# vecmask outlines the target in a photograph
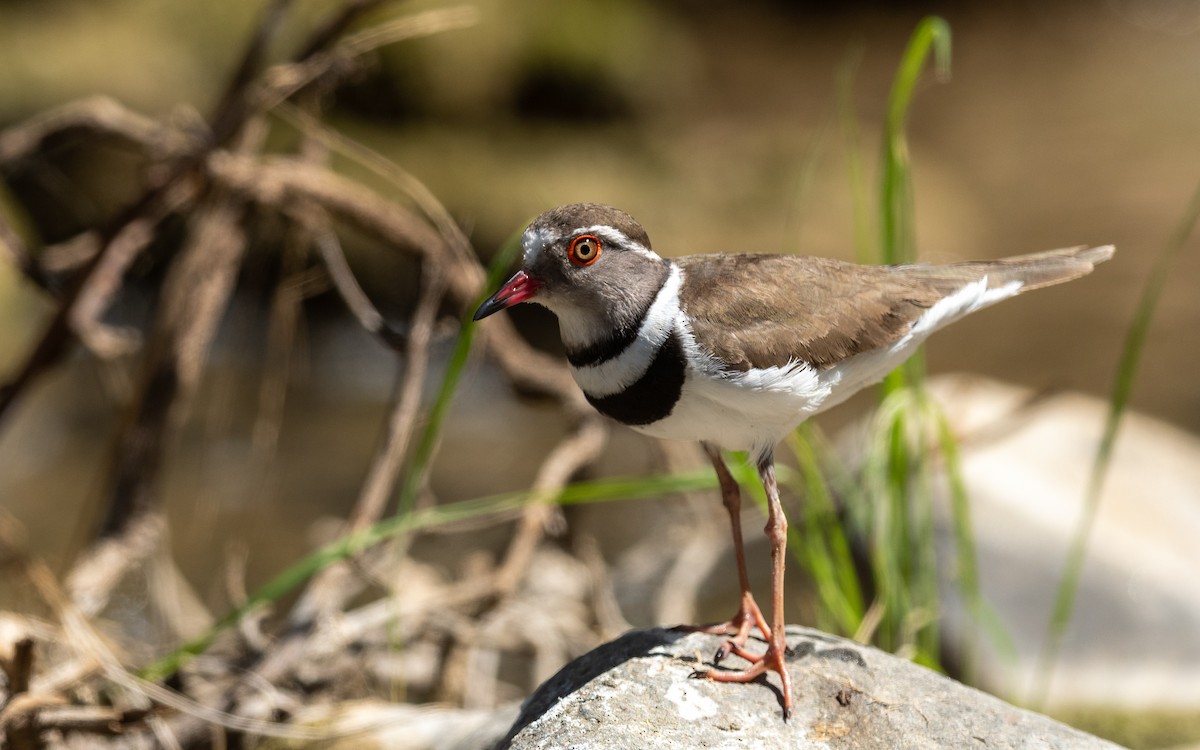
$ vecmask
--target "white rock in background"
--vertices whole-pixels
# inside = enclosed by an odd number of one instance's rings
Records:
[[[1119,706],[1129,708],[1200,709],[1200,438],[1149,417],[1131,413],[1124,417],[1093,530],[1074,612],[1046,697],[1051,706]],[[1082,515],[1085,489],[1108,409],[1106,401],[1074,393],[1057,394],[1037,401],[1029,390],[980,378],[956,376],[936,379],[932,387],[959,435],[965,436],[961,459],[971,502],[983,594],[1011,634],[1017,658],[1002,657],[983,633],[979,680],[989,689],[1017,700],[1028,699],[1035,688],[1037,660],[1045,641],[1052,604],[1072,538]],[[945,608],[947,635],[960,642],[976,626],[958,606]],[[948,583],[946,597],[956,599],[953,583]],[[953,544],[947,529],[943,547]]]

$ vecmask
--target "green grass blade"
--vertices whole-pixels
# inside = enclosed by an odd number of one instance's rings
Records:
[[[1100,503],[1100,495],[1109,466],[1122,419],[1132,393],[1146,338],[1160,298],[1178,258],[1200,219],[1200,185],[1198,185],[1179,222],[1160,252],[1140,297],[1133,319],[1128,330],[1117,367],[1104,431],[1094,459],[1085,496],[1084,507],[1069,548],[1064,571],[1057,590],[1048,630],[1046,644],[1039,657],[1035,705],[1041,704],[1047,696],[1053,668],[1061,649],[1062,641],[1071,618],[1086,556],[1087,547]]]
[[[792,553],[813,580],[822,609],[823,628],[849,635],[855,632],[861,623],[865,611],[860,583],[857,577],[850,546],[839,519],[832,493],[824,476],[823,463],[816,447],[815,428],[806,423],[788,437],[788,444],[797,461],[804,489],[799,528]]]
[[[940,596],[938,586],[937,544],[935,524],[934,491],[934,469],[930,462],[925,462],[916,479],[917,488],[916,496],[921,499],[912,506],[913,519],[909,544],[912,551],[912,570],[910,576],[919,615],[919,626],[912,638],[916,645],[918,663],[937,669],[940,663],[939,645],[940,641]],[[915,444],[918,451],[924,452],[931,443],[928,433],[930,424],[927,398],[922,398],[915,421],[917,429]]]
[[[881,614],[875,640],[882,648],[910,653],[922,663],[936,664],[938,648],[937,608],[938,602],[931,466],[922,458],[932,440],[920,393],[925,379],[920,351],[884,380],[874,438],[865,467],[865,484],[873,489],[871,562]],[[923,67],[932,53],[939,74],[948,73],[951,44],[950,27],[942,18],[930,16],[918,23],[904,52],[891,88],[883,131],[878,206],[879,260],[888,264],[910,262],[915,255],[915,227],[910,160],[905,131],[907,117]]]
[[[932,403],[936,422],[938,444],[943,462],[951,508],[951,521],[956,553],[955,577],[967,611],[977,618],[982,610],[982,595],[979,580],[976,549],[971,520],[970,507],[964,478],[962,472],[957,440],[943,411]],[[963,645],[963,657],[964,673],[968,675],[973,673],[979,649],[974,629],[970,629]]]
[[[886,120],[884,126],[880,189],[880,259],[883,264],[910,263],[915,257],[915,211],[912,193],[910,160],[905,128],[907,116],[922,69],[932,51],[940,78],[949,75],[951,35],[949,24],[941,17],[931,16],[923,19],[916,28],[903,55],[890,93]],[[921,379],[923,353],[919,352],[885,378],[883,389],[887,394]],[[896,450],[902,450],[896,434],[893,438]]]
[[[967,612],[981,625],[989,640],[1002,658],[1014,663],[1017,654],[1015,642],[1002,621],[983,597],[968,494],[963,474],[957,439],[944,412],[935,402],[930,401],[939,449],[943,462],[950,504],[952,530],[956,551],[955,574],[957,586]],[[962,648],[962,663],[963,677],[969,682],[976,669],[979,652],[979,642],[974,630],[969,630]]]
[[[949,74],[951,36],[949,24],[941,17],[931,16],[923,19],[916,28],[903,55],[890,94],[884,129],[884,146],[881,182],[881,249],[883,262],[889,264],[907,262],[912,259],[915,247],[912,218],[913,212],[908,148],[905,133],[905,122],[921,71],[931,51],[934,55],[938,73],[943,77]]]

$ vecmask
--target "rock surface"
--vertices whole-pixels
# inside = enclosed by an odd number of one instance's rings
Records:
[[[656,629],[633,631],[575,660],[539,688],[524,704],[519,718],[499,748],[517,750],[643,748],[976,748],[994,750],[1001,748],[1113,748],[1117,746],[1037,714],[1019,708],[890,654],[810,629],[788,627],[795,706],[791,720],[782,720],[777,676],[749,684],[724,684],[690,677],[696,669],[704,669],[722,639],[716,636]],[[725,665],[735,670],[743,664],[732,656]]]

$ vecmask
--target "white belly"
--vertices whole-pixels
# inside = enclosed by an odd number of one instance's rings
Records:
[[[633,427],[640,432],[660,438],[703,441],[727,450],[747,451],[757,455],[768,450],[805,419],[819,411],[832,395],[827,380],[806,365],[800,365],[789,369],[773,368],[778,372],[758,371],[722,375],[714,378],[708,372],[688,371],[681,396],[669,416],[651,424]]]

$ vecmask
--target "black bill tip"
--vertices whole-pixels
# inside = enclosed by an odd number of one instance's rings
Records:
[[[473,321],[478,321],[499,311],[533,298],[541,287],[543,282],[528,275],[523,270],[518,272],[503,285],[497,292],[481,304],[473,316]]]

